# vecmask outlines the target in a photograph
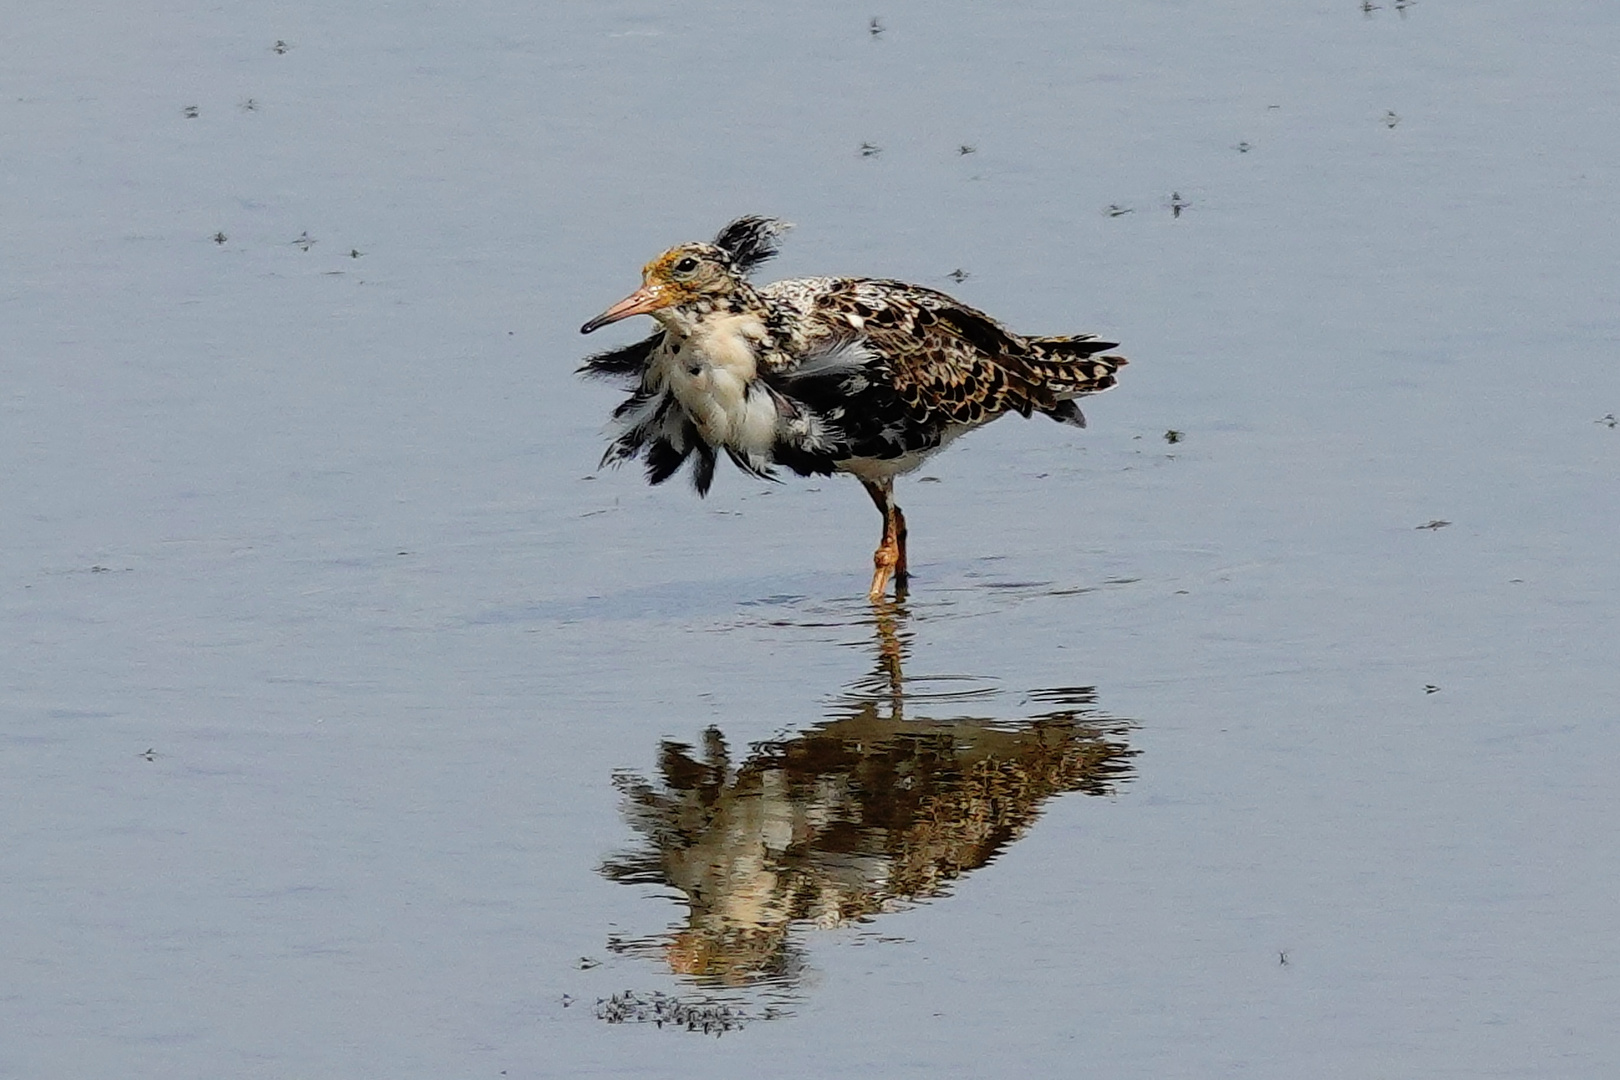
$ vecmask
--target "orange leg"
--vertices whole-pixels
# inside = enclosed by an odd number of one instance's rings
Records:
[[[904,516],[894,503],[892,493],[892,480],[875,483],[862,480],[863,485],[884,518],[883,535],[874,554],[874,574],[868,598],[875,603],[885,596],[890,578],[894,578],[896,598],[901,598],[905,595],[908,576],[906,557],[906,543],[907,531]]]

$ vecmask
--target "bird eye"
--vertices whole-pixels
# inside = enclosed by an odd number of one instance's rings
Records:
[[[676,274],[689,274],[696,270],[698,265],[697,259],[688,255],[675,263],[673,269]]]

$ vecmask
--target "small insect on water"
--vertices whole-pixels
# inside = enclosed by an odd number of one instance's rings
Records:
[[[958,437],[1010,412],[1028,417],[1038,413],[1075,427],[1086,426],[1076,399],[1112,388],[1125,358],[1106,353],[1117,346],[1092,335],[1023,336],[941,291],[893,280],[825,277],[786,280],[758,287],[748,281],[750,271],[776,254],[785,222],[751,215],[732,222],[710,243],[686,243],[667,250],[643,267],[641,287],[581,327],[584,334],[635,315],[651,315],[659,325],[650,337],[591,357],[580,370],[584,374],[623,380],[631,393],[612,413],[618,429],[601,462],[605,466],[642,458],[651,484],[662,483],[692,461],[692,483],[700,496],[709,491],[721,451],[749,476],[774,479],[776,466],[804,476],[846,473],[859,479],[884,520],[868,597],[879,601],[893,580],[897,597],[904,594],[908,576],[906,519],[894,499],[893,483]]]

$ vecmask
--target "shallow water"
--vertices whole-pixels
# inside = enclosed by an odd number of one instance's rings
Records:
[[[7,326],[0,405],[0,789],[8,794],[0,894],[0,1076],[889,1075],[1604,1077],[1620,1066],[1614,761],[1620,749],[1616,247],[1620,13],[1424,0],[1414,5],[1185,6],[902,7],[777,11],[600,3],[588,12],[364,5],[14,13],[0,105],[0,316]],[[1118,389],[1087,404],[1088,431],[1011,418],[960,442],[901,485],[917,578],[903,605],[863,600],[878,520],[854,483],[720,479],[709,500],[594,467],[613,393],[570,374],[591,346],[574,328],[630,289],[647,257],[748,211],[799,222],[772,274],[866,273],[934,284],[1030,332],[1101,332],[1132,358]]]

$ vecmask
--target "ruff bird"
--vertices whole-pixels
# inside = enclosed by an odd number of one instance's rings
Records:
[[[710,243],[686,243],[667,250],[644,266],[641,287],[580,328],[586,334],[633,315],[651,315],[659,325],[650,337],[588,358],[580,373],[625,381],[631,393],[612,413],[616,428],[601,464],[615,465],[641,457],[651,484],[663,483],[691,459],[691,481],[700,497],[709,491],[720,451],[751,476],[771,478],[777,465],[802,476],[847,473],[859,479],[884,519],[869,596],[880,601],[892,579],[900,597],[907,584],[906,521],[893,496],[893,482],[964,433],[1008,413],[1041,414],[1077,427],[1086,425],[1075,399],[1112,388],[1124,357],[1098,354],[1117,346],[1091,335],[1027,337],[1012,332],[989,316],[937,290],[892,280],[832,277],[792,279],[755,287],[747,277],[775,253],[786,222],[751,215],[732,222]]]

